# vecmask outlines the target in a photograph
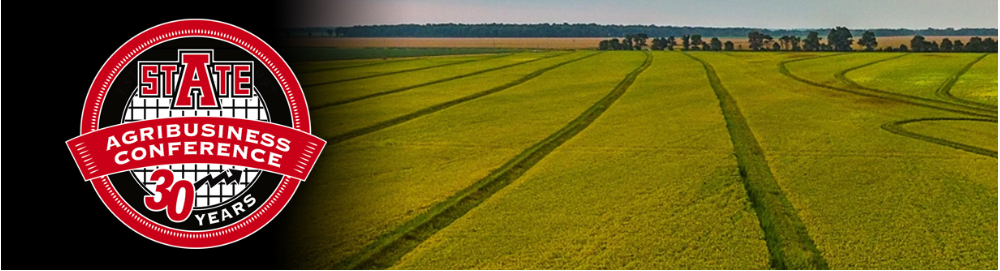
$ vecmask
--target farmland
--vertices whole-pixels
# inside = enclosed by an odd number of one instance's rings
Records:
[[[429,48],[444,50],[435,52],[435,54],[448,54],[448,50],[452,50],[452,54],[459,54],[453,50],[488,49],[498,50],[509,49],[596,49],[599,41],[615,37],[546,38],[389,38],[288,38],[281,43],[285,46],[299,48],[295,50],[288,50],[293,53],[301,52],[302,58],[308,58],[307,54],[324,59],[329,59],[333,56],[324,57],[324,55],[353,55],[353,58],[368,55],[368,53],[358,54],[364,48],[387,48],[388,55],[405,54],[406,49]],[[902,45],[910,46],[911,36],[889,36],[878,37],[879,47],[898,47]],[[733,41],[735,48],[749,49],[747,37],[717,37],[723,41]],[[927,36],[926,41],[939,43],[944,39],[968,41],[971,36]],[[860,50],[864,47],[856,44],[852,46],[856,50]],[[713,37],[703,37],[706,41]],[[317,52],[321,52],[319,56],[315,56]],[[339,50],[332,50],[328,48],[336,48]],[[998,37],[989,37],[995,40]]]
[[[306,46],[283,50],[283,56],[287,61],[298,62],[326,62],[324,64],[331,64],[325,61],[337,60],[346,60],[337,62],[349,63],[349,60],[404,58],[435,56],[463,55],[504,53],[524,51],[516,48],[476,48],[472,47],[464,48],[440,47],[436,48],[430,47],[414,47],[410,48],[386,47],[373,46],[353,48],[343,48],[313,47]]]
[[[922,98],[931,99],[935,98],[938,88],[965,65],[969,63],[974,63],[981,54],[907,54],[891,61],[882,61],[857,69],[851,70],[842,77],[848,84],[856,84],[863,88],[868,88],[915,96]]]
[[[957,79],[957,81],[951,89],[949,94],[958,99],[975,103],[979,103],[996,106],[998,100],[997,77],[993,75],[997,74],[997,54],[989,54],[968,68],[967,72]]]
[[[426,242],[400,262],[399,268],[434,269],[499,269],[552,268],[593,269],[614,268],[643,269],[754,269],[767,267],[767,251],[758,222],[740,182],[723,118],[700,65],[680,54],[656,53],[652,66],[638,78],[634,86],[605,115],[542,161],[519,180]],[[700,227],[687,227],[693,222]]]
[[[293,64],[308,99],[314,132],[329,143],[313,172],[283,215],[300,223],[285,226],[285,260],[291,268],[476,269],[997,269],[997,183],[996,54],[952,53],[683,52],[581,51],[504,52],[491,54],[304,62]]]

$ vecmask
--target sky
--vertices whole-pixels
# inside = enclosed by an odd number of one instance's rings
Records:
[[[939,28],[997,28],[998,1],[992,0],[751,0],[624,0],[610,1],[588,0],[504,0],[496,1],[474,0],[348,0],[333,1],[312,0],[294,0],[285,2],[283,9],[285,25],[291,27],[321,27],[362,25],[448,23],[578,23],[731,27],[744,27],[778,29],[846,27],[854,29],[879,28],[905,28],[912,29]]]

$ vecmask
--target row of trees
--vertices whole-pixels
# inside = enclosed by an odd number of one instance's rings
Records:
[[[645,33],[652,37],[664,37],[700,34],[709,37],[741,37],[754,30],[773,37],[786,36],[806,36],[809,31],[824,33],[829,29],[757,29],[742,27],[700,27],[678,26],[632,25],[569,24],[568,23],[556,24],[547,23],[543,24],[460,24],[449,23],[445,24],[413,24],[358,26],[331,28],[294,28],[284,29],[286,34],[296,36],[322,36],[345,37],[608,37],[622,37],[626,34],[635,33]],[[867,29],[879,36],[997,36],[997,28],[941,29],[929,29]],[[855,31],[851,33],[859,37],[863,31]]]
[[[837,27],[830,30],[826,37],[825,43],[816,31],[809,31],[804,39],[800,37],[791,35],[784,35],[776,39],[771,35],[758,31],[751,31],[747,34],[749,50],[756,51],[829,51],[844,52],[853,51],[854,37],[851,30],[845,27]],[[998,42],[990,38],[983,39],[975,36],[965,43],[960,40],[953,41],[947,38],[943,39],[939,45],[936,41],[927,41],[924,36],[916,35],[911,41],[909,46],[903,45],[896,47],[891,46],[880,48],[876,35],[873,31],[865,31],[856,42],[867,51],[902,51],[925,52],[997,52]],[[624,40],[614,39],[600,41],[598,50],[673,50],[678,44],[674,36],[664,38],[654,38],[649,46],[647,46],[648,35],[644,33],[632,35],[625,35]],[[681,35],[681,50],[730,51],[735,49],[734,44],[730,41],[723,43],[717,38],[713,38],[708,42],[703,41],[702,36],[698,34]]]
[[[748,35],[748,42],[751,51],[778,51],[782,50],[789,51],[852,51],[853,35],[850,30],[844,27],[837,27],[830,30],[827,36],[827,42],[823,43],[817,32],[809,31],[804,39],[797,36],[785,35],[775,40],[772,36],[756,31],[751,31]],[[878,44],[875,38],[874,33],[867,30],[857,44],[865,46],[867,50],[872,51]]]
[[[723,43],[717,38],[713,37],[710,41],[706,42],[702,40],[702,36],[697,33],[692,35],[685,35],[681,36],[681,45],[682,50],[727,51],[734,51],[734,44],[730,41]],[[648,35],[642,33],[634,35],[625,35],[624,41],[616,38],[599,42],[598,50],[642,50],[647,49],[646,40],[648,39]],[[675,37],[672,36],[664,38],[653,38],[648,48],[651,50],[668,50],[672,51],[678,44]]]
[[[902,45],[894,51],[932,52],[997,52],[998,48],[998,43],[991,38],[982,39],[981,37],[971,37],[968,42],[964,43],[960,40],[953,41],[947,38],[942,39],[941,43],[934,41],[928,41],[922,36],[918,35],[913,37],[910,42],[910,46]]]
[[[947,38],[943,39],[940,45],[935,41],[927,41],[925,37],[918,35],[914,36],[909,47],[902,45],[898,47],[878,47],[877,35],[872,31],[865,31],[857,41],[858,45],[863,46],[865,51],[902,51],[925,52],[997,52],[997,42],[990,38],[983,39],[979,37],[972,37],[966,44],[959,40],[953,41]],[[854,37],[851,31],[844,27],[837,27],[831,30],[826,38],[827,42],[823,43],[817,32],[810,31],[804,40],[794,36],[783,36],[778,40],[785,46],[773,45],[773,51],[782,48],[793,51],[837,51],[842,52],[853,51]],[[761,45],[772,41],[773,37],[754,31],[748,35],[752,50],[760,50],[768,47]]]

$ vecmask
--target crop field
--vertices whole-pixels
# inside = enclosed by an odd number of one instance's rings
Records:
[[[283,43],[288,46],[322,48],[381,48],[385,47],[404,48],[497,48],[520,49],[594,49],[600,41],[608,38],[597,38],[590,37],[586,38],[288,38]]]
[[[322,61],[294,64],[310,105],[313,130],[329,142],[314,171],[283,215],[300,224],[288,225],[282,246],[290,268],[339,269],[997,269],[997,104],[996,54],[951,53],[659,52],[581,50]]]
[[[842,78],[849,84],[856,84],[862,87],[915,96],[928,99],[934,99],[937,94],[938,88],[965,65],[975,63],[980,54],[905,54],[896,59],[874,63],[864,67],[846,72]]]
[[[481,48],[469,47],[465,48],[445,47],[430,48],[426,47],[415,47],[405,48],[397,47],[375,46],[352,48],[348,47],[342,48],[320,47],[311,47],[308,42],[301,45],[294,43],[289,47],[285,47],[281,48],[281,52],[284,59],[293,63],[310,62],[326,62],[322,64],[334,64],[327,61],[337,60],[346,64],[353,60],[378,59],[393,59],[434,56],[446,56],[463,55],[486,54],[507,53],[524,51],[523,49],[513,48],[491,48],[485,47]]]
[[[314,38],[287,38],[282,41],[282,45],[297,48],[289,51],[295,59],[320,60],[349,59],[368,57],[401,56],[415,56],[416,52],[407,52],[408,50],[425,49],[424,53],[433,55],[458,54],[457,50],[468,50],[472,49],[485,50],[524,49],[596,49],[599,42],[613,37],[542,38],[397,38],[393,37],[383,38],[339,38],[318,37]],[[901,45],[910,46],[911,36],[887,36],[878,38],[879,47],[892,47],[897,48]],[[733,42],[736,48],[749,49],[749,44],[746,37],[718,37],[722,42],[729,41]],[[940,42],[944,39],[968,41],[972,36],[928,36],[924,38],[928,42]],[[863,46],[855,44],[852,47],[856,50],[864,50]],[[361,50],[366,49],[383,48],[381,51]],[[703,37],[703,41],[707,42],[713,37]],[[675,36],[679,44],[681,36]],[[826,33],[821,33],[821,37],[825,38]],[[490,51],[479,51],[479,53],[485,53]],[[339,48],[332,51],[328,48]],[[997,39],[997,37],[983,37],[988,38]],[[854,38],[860,39],[860,34]],[[467,53],[476,53],[475,50]]]
[[[601,269],[613,268],[642,269],[755,269],[767,267],[767,250],[759,224],[740,181],[723,117],[700,64],[680,54],[656,52],[653,64],[637,79],[632,88],[590,127],[568,141],[514,183],[428,240],[402,260],[398,267],[406,269],[520,269],[542,268]]]
[[[966,73],[959,77],[954,86],[951,88],[950,95],[958,99],[971,102],[997,106],[998,98],[998,84],[996,75],[997,73],[997,54],[989,54],[974,64]]]
[[[989,155],[960,150],[939,142],[897,135],[880,128],[901,120],[915,118],[960,118],[975,114],[990,115],[969,109],[939,108],[933,103],[858,89],[834,87],[823,90],[768,69],[743,69],[747,66],[774,67],[791,60],[826,62],[826,58],[801,59],[808,56],[773,54],[742,54],[733,56],[717,54],[695,54],[715,65],[723,82],[740,82],[727,86],[742,104],[742,109],[761,144],[774,174],[831,268],[896,269],[996,268],[997,262],[992,250],[996,243],[995,233],[996,197],[996,151]],[[986,125],[964,126],[986,136],[996,129],[995,110]],[[970,111],[966,115],[941,109]],[[885,58],[878,54],[868,54],[873,60]],[[789,66],[788,71],[794,76],[799,71]],[[936,139],[935,135],[915,134]],[[782,88],[767,87],[779,84]],[[903,130],[914,133],[919,130]]]

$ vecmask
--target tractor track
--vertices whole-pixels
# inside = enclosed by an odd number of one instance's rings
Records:
[[[609,108],[627,91],[638,76],[652,64],[653,55],[646,51],[646,58],[642,64],[626,76],[612,91],[558,131],[520,153],[491,174],[432,207],[426,212],[383,235],[360,252],[333,266],[334,269],[384,269],[392,266],[402,257],[424,241],[462,216],[517,179],[554,150],[586,128]]]
[[[983,54],[964,66],[960,71],[948,78],[946,82],[940,86],[936,93],[940,97],[979,108],[997,111],[997,107],[992,105],[964,99],[952,95],[951,90],[960,78],[962,76],[967,72],[976,64],[989,55],[990,54]]]
[[[763,230],[770,257],[770,265],[772,269],[829,269],[828,265],[809,234],[807,229],[774,177],[768,164],[764,153],[750,127],[737,105],[736,101],[722,83],[713,66],[709,63],[685,52],[685,55],[702,64],[711,85],[719,101],[733,145],[738,164],[741,179]]]
[[[814,86],[836,91],[840,92],[844,92],[861,96],[892,101],[944,111],[980,117],[991,118],[997,118],[997,112],[962,106],[942,101],[932,100],[895,93],[880,91],[873,91],[866,89],[851,89],[832,86],[812,81],[792,74],[787,68],[787,64],[790,63],[832,56],[834,55],[823,56],[797,59],[780,62],[778,66],[780,73],[794,80]]]
[[[425,108],[399,117],[377,123],[373,125],[349,131],[343,134],[324,138],[329,146],[374,132],[388,128],[417,118],[443,110],[456,105],[492,94],[511,88],[531,80],[547,72],[568,64],[601,54],[603,52],[599,52],[562,62],[533,72],[518,79],[503,85],[479,92],[457,99]]]
[[[392,90],[384,91],[338,101],[332,102],[317,106],[310,107],[309,110],[313,111],[329,107],[341,105],[364,100],[381,96],[398,93],[418,88],[447,82],[473,76],[484,74],[490,72],[512,67],[552,58],[562,56],[569,53],[565,53],[563,54],[559,54],[506,65],[456,76],[404,87]]]
[[[846,69],[838,72],[833,75],[840,81],[851,86],[851,87],[861,89],[878,92],[887,92],[885,91],[879,90],[865,87],[850,79],[846,77],[846,73],[885,62],[905,57],[911,55],[909,53],[901,54],[897,56],[891,57],[870,62],[857,66]]]
[[[495,56],[449,63],[417,68],[405,70],[391,72],[371,75],[353,78],[343,79],[311,84],[307,85],[303,85],[303,88],[307,88],[338,83],[367,79],[398,74],[417,71],[425,70],[435,68],[457,65],[480,61],[483,61],[509,56],[513,54],[500,54]]]
[[[421,60],[425,58],[407,58],[405,59],[401,59],[385,60],[377,62],[350,66],[329,68],[318,69],[314,70],[309,70],[296,73],[300,75],[303,74],[316,73],[329,71],[349,69],[382,65],[386,64],[403,62],[417,60]]]
[[[896,93],[889,91],[863,86],[852,80],[846,77],[847,73],[860,69],[906,56],[912,55],[910,54],[905,54],[898,56],[879,60],[838,72],[834,75],[838,80],[855,88],[888,95],[902,95],[922,102],[931,103],[947,104],[969,110],[988,112],[997,113],[995,106],[992,110],[979,104],[967,102],[956,98],[946,94],[957,81],[959,77],[969,70],[974,64],[986,56],[985,54],[963,67],[963,69],[950,76],[946,82],[939,87],[936,92],[938,96],[947,99],[951,99],[958,100],[958,103],[954,102],[944,101],[903,94]]]
[[[778,69],[781,73],[798,81],[825,88],[864,96],[891,100],[929,108],[984,118],[925,118],[913,119],[884,123],[880,128],[891,133],[976,154],[997,158],[997,152],[965,144],[911,132],[904,129],[900,126],[909,123],[924,121],[954,121],[958,120],[991,122],[996,123],[997,119],[995,108],[991,111],[987,109],[960,104],[898,94],[862,86],[845,76],[848,72],[905,56],[910,54],[905,54],[900,56],[879,60],[844,70],[835,75],[839,80],[855,88],[887,95],[889,97],[855,91],[822,84],[804,79],[791,74],[786,67],[787,63],[819,58],[820,57],[807,58],[781,62]],[[964,67],[949,78],[937,91],[938,96],[943,94],[950,97],[950,90],[961,76],[965,74],[973,66],[988,54],[984,54]],[[946,108],[929,104],[933,103],[959,107],[963,109]]]
[[[982,122],[997,123],[997,119],[956,118],[918,118],[887,123],[882,125],[881,128],[891,133],[916,139],[976,154],[994,158],[998,158],[998,152],[970,145],[930,136],[923,135],[905,130],[902,126],[906,124],[925,121],[977,121]]]

